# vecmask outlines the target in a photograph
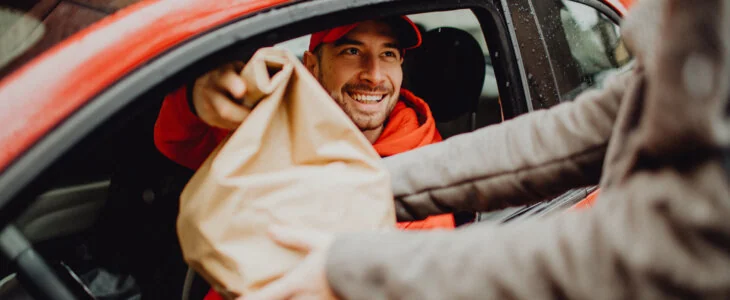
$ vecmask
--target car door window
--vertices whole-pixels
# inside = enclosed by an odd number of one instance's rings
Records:
[[[28,50],[31,46],[41,38],[45,30],[45,26],[36,18],[22,11],[6,7],[0,4],[0,68],[2,68],[12,60]]]
[[[103,1],[53,1],[27,0],[25,1],[0,1],[0,78],[4,77],[70,36],[111,14],[141,0]]]
[[[632,57],[621,38],[618,22],[621,17],[602,1],[592,0],[571,1],[567,0],[513,0],[506,3],[516,38],[515,43],[519,48],[524,70],[522,75],[530,97],[529,110],[547,108],[562,102],[571,100],[587,89],[601,86],[608,75],[630,65]]]
[[[546,36],[563,35],[567,44],[570,56],[563,55],[555,52],[564,50],[553,43],[547,42],[547,49],[551,57],[553,64],[563,64],[573,65],[573,70],[577,73],[575,77],[555,75],[559,82],[561,101],[572,100],[581,92],[589,88],[602,86],[607,76],[620,70],[630,62],[632,57],[621,38],[619,26],[603,13],[595,8],[583,3],[562,0],[555,3],[559,8],[559,14],[562,27],[562,31],[551,31],[549,27],[542,27]]]

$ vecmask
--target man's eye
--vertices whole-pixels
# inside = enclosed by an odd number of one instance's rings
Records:
[[[357,55],[361,52],[356,48],[348,48],[342,51],[343,54],[353,55]]]
[[[390,58],[398,58],[398,53],[394,51],[387,51],[383,53],[384,56]]]

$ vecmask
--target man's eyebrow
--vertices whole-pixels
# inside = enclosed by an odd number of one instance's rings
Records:
[[[336,47],[344,45],[361,45],[365,44],[363,42],[343,37],[335,41],[333,44]]]
[[[396,43],[387,43],[383,45],[387,48],[389,48],[400,49],[399,45]]]
[[[344,45],[356,45],[360,46],[365,44],[364,43],[360,41],[344,37],[339,39],[332,43],[336,47],[338,47]],[[385,42],[384,47],[388,48],[399,49],[399,45],[396,43],[386,43]]]

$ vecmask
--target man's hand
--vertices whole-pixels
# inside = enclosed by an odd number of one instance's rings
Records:
[[[332,234],[311,230],[288,227],[280,227],[274,226],[270,231],[272,237],[276,242],[285,247],[304,252],[308,254],[300,264],[280,279],[269,284],[259,291],[238,299],[253,300],[302,300],[306,299],[317,300],[327,300],[336,299],[328,283],[325,272],[325,265],[328,251],[334,239]]]
[[[238,127],[249,114],[251,110],[241,104],[246,91],[246,83],[240,75],[240,73],[244,66],[244,62],[235,62],[223,66],[207,73],[196,80],[192,92],[192,98],[193,104],[198,116],[202,120],[208,125],[228,129],[234,129]]]

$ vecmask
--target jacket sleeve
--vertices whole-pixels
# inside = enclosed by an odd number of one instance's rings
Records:
[[[342,299],[595,299],[662,299],[675,298],[698,299],[726,299],[730,293],[730,254],[727,250],[730,243],[730,228],[726,225],[730,216],[730,208],[727,204],[730,193],[722,173],[715,172],[716,177],[700,178],[689,187],[715,187],[715,195],[683,193],[688,186],[678,186],[673,174],[652,183],[660,186],[651,199],[635,197],[647,189],[645,184],[638,184],[619,194],[603,191],[601,198],[591,210],[573,211],[540,219],[536,218],[503,225],[484,223],[449,232],[407,232],[355,234],[338,238],[329,251],[326,272],[331,288]]]
[[[604,89],[585,92],[572,102],[560,104],[550,109],[533,112],[502,123],[450,138],[443,142],[386,158],[385,163],[391,175],[398,221],[420,220],[430,215],[459,211],[486,211],[543,200],[576,187],[597,184],[600,177],[603,159],[624,88],[633,73],[627,72],[609,79]]]
[[[179,164],[194,170],[199,167],[230,131],[213,127],[205,123],[191,112],[187,99],[187,87],[182,87],[165,97],[154,128],[154,140],[156,148],[166,157]]]

